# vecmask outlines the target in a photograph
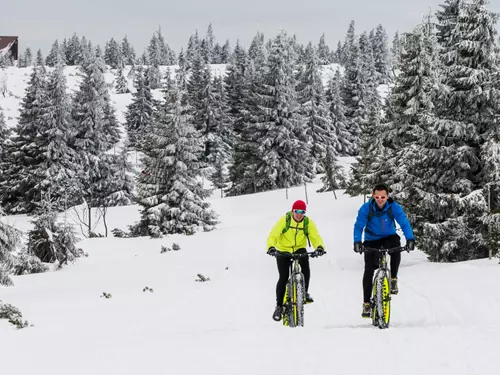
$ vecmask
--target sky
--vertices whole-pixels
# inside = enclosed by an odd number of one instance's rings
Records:
[[[318,42],[324,32],[328,44],[334,48],[339,40],[343,41],[350,20],[356,20],[357,31],[370,30],[380,24],[384,26],[391,40],[396,31],[409,31],[431,9],[435,10],[445,0],[356,0],[342,1],[320,0],[254,0],[246,2],[230,0],[185,0],[181,1],[167,0],[123,0],[118,3],[113,0],[25,0],[20,1],[4,1],[0,7],[0,35],[16,35],[20,37],[19,41],[21,50],[28,46],[33,50],[41,48],[45,56],[55,39],[70,38],[75,32],[79,37],[84,36],[103,47],[110,38],[122,39],[126,34],[139,55],[144,50],[154,31],[161,27],[166,41],[177,53],[186,44],[189,37],[196,30],[203,36],[206,32],[208,24],[212,23],[217,41],[222,45],[228,39],[233,47],[238,38],[247,48],[257,31],[263,32],[266,38],[275,36],[282,28],[295,35],[300,43]],[[500,0],[491,0],[490,9],[500,13]]]

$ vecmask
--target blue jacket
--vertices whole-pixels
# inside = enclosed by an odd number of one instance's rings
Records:
[[[362,241],[362,236],[363,230],[365,230],[364,241],[370,241],[377,240],[397,233],[394,221],[390,216],[388,212],[390,206],[395,220],[400,226],[403,231],[406,240],[414,239],[414,237],[411,226],[401,206],[391,198],[389,198],[383,208],[380,210],[377,205],[373,198],[362,205],[358,212],[357,218],[354,227],[354,242]],[[369,222],[368,219],[370,209],[370,205],[372,205],[373,215]]]

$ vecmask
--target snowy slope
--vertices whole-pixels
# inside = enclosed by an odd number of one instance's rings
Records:
[[[500,297],[497,291],[500,275],[498,262],[485,260],[453,264],[430,264],[421,252],[404,253],[400,275],[400,294],[394,297],[391,328],[381,331],[360,317],[362,297],[361,284],[363,259],[352,251],[352,225],[362,198],[350,198],[337,191],[338,200],[334,200],[332,193],[316,194],[317,184],[308,186],[309,214],[315,221],[326,243],[328,254],[322,258],[311,260],[312,271],[311,290],[316,302],[306,307],[306,323],[304,328],[286,328],[272,320],[277,272],[274,260],[265,254],[266,238],[271,227],[296,199],[304,197],[304,187],[291,189],[288,201],[283,190],[232,198],[212,198],[211,203],[220,216],[221,223],[216,231],[188,236],[172,236],[161,239],[90,239],[80,243],[89,256],[58,272],[14,278],[15,288],[0,288],[0,299],[18,306],[33,326],[22,330],[16,330],[0,320],[0,346],[2,374],[104,374],[129,375],[136,374],[281,374],[285,373],[340,374],[392,373],[409,375],[434,374],[499,374],[500,366],[496,356],[500,342]],[[109,210],[110,228],[124,227],[139,218],[135,207],[122,207]],[[180,251],[160,254],[161,245],[171,246],[174,241],[182,247]],[[9,221],[26,228],[24,217],[8,217]],[[209,282],[196,282],[198,272],[210,278]],[[112,293],[111,299],[100,298],[102,292]],[[142,292],[146,286],[153,288],[154,292]]]

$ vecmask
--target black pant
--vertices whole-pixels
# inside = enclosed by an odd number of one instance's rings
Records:
[[[276,260],[279,273],[279,279],[276,286],[276,290],[277,306],[282,306],[285,293],[286,289],[286,285],[289,277],[292,264],[291,260],[285,257],[277,257]],[[301,272],[304,274],[306,293],[308,290],[310,278],[310,274],[309,257],[307,256],[299,259],[299,264],[301,268]],[[305,253],[308,251],[305,249],[300,249],[294,252],[297,253]]]
[[[363,278],[363,288],[364,302],[370,302],[370,300],[373,284],[373,278],[375,270],[378,269],[380,257],[380,254],[375,252],[365,252],[364,254],[365,266]],[[378,240],[364,242],[364,246],[374,248],[392,248],[400,246],[400,239],[399,235],[395,234]],[[390,269],[392,278],[396,278],[401,260],[401,252],[398,251],[390,254]]]

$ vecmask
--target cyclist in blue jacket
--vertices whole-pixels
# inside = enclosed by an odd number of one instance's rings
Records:
[[[406,247],[409,252],[415,248],[415,241],[411,225],[402,207],[389,196],[389,187],[385,184],[379,184],[374,187],[371,199],[362,205],[358,212],[357,218],[354,227],[354,251],[361,254],[363,250],[363,246],[374,248],[392,248],[401,246],[399,235],[396,232],[396,221],[400,226],[406,239]],[[371,310],[370,301],[371,293],[373,285],[373,275],[379,264],[379,254],[375,252],[365,252],[364,257],[365,265],[363,279],[363,304],[362,317],[370,317]],[[398,294],[397,274],[401,260],[401,252],[395,252],[390,255],[391,287],[391,294]],[[362,243],[362,238],[364,230],[364,243]]]

